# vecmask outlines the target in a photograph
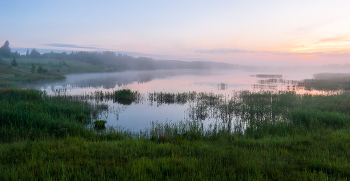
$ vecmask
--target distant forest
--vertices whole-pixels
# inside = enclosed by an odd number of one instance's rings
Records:
[[[0,57],[9,58],[21,58],[44,59],[51,59],[74,60],[93,64],[98,65],[107,66],[116,70],[144,70],[167,69],[230,69],[236,66],[232,64],[211,62],[198,61],[186,62],[188,61],[170,60],[154,60],[153,58],[143,57],[133,57],[128,55],[122,54],[117,54],[111,51],[98,52],[80,51],[72,52],[67,54],[66,52],[58,53],[53,52],[40,54],[36,49],[32,49],[31,51],[27,50],[26,54],[22,55],[16,51],[17,52],[11,52],[10,44],[7,40],[0,49]]]

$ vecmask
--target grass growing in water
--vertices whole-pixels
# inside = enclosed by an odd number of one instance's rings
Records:
[[[132,91],[129,89],[123,89],[115,91],[115,99],[118,103],[126,105],[130,105],[131,103],[137,99],[138,95],[139,95],[137,91]]]
[[[101,129],[105,129],[106,128],[105,124],[108,122],[104,120],[97,120],[92,124],[94,124],[94,128],[101,130]]]
[[[193,101],[196,99],[197,93],[193,91],[193,92],[176,93],[159,92],[149,93],[149,94],[148,98],[152,106],[153,102],[155,102],[157,103],[157,107],[158,106],[165,104],[181,104],[181,105],[185,104],[189,101]]]
[[[9,180],[151,180],[267,180],[345,180],[350,178],[349,149],[350,136],[349,121],[349,95],[345,94],[326,96],[297,95],[292,92],[282,92],[278,93],[264,92],[257,93],[241,92],[227,100],[219,95],[209,95],[197,96],[195,102],[207,105],[207,109],[221,109],[222,114],[240,115],[249,122],[246,132],[233,131],[225,124],[215,124],[208,128],[204,127],[203,122],[153,123],[151,128],[138,133],[138,139],[126,132],[118,132],[107,129],[98,134],[91,130],[86,129],[80,121],[88,121],[94,106],[65,96],[47,96],[44,92],[32,90],[1,89],[0,95],[1,117],[1,137],[3,142],[0,146],[0,180]],[[64,134],[60,135],[53,130],[61,130]],[[34,134],[31,140],[31,130]]]

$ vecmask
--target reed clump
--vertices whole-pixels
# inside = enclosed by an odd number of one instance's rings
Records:
[[[122,90],[118,90],[114,92],[115,98],[115,99],[118,103],[126,105],[130,105],[133,101],[137,100],[137,98],[139,95],[140,94],[136,91],[132,91],[129,89],[120,89]]]
[[[183,105],[187,103],[195,100],[197,96],[197,93],[195,91],[191,92],[175,93],[159,92],[149,93],[148,95],[148,99],[152,105],[154,101],[155,102],[156,102],[158,107],[159,106],[165,104],[178,104]]]
[[[106,127],[106,125],[104,125],[108,122],[105,120],[97,120],[93,122],[94,126],[94,128],[99,130],[107,128]]]

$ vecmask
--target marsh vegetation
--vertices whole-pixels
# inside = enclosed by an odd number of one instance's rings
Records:
[[[154,102],[159,101],[163,104],[182,104],[187,101],[194,102],[193,113],[196,120],[164,123],[153,122],[148,129],[144,129],[138,132],[132,132],[107,126],[103,128],[104,120],[96,120],[92,113],[105,106],[94,105],[85,99],[94,97],[75,97],[62,93],[50,96],[41,91],[33,90],[1,89],[1,115],[0,178],[6,180],[24,180],[37,178],[66,179],[142,179],[146,180],[159,179],[209,179],[213,180],[250,179],[317,180],[323,179],[340,180],[349,178],[348,151],[350,114],[350,95],[346,93],[329,95],[300,95],[293,92],[254,92],[245,91],[237,92],[230,98],[217,94],[188,92],[175,94],[162,92],[149,94]],[[202,121],[202,116],[216,116],[222,120],[206,128]],[[95,93],[96,99],[100,100],[116,94],[104,95]],[[99,129],[87,126],[92,123]],[[240,123],[234,121],[239,116]]]
[[[35,80],[39,77],[50,79],[64,75],[68,78],[56,83],[29,84],[25,86],[33,89],[0,88],[0,180],[176,180],[348,180],[350,176],[349,158],[350,126],[350,95],[348,91],[350,76],[345,73],[320,73],[296,79],[285,74],[265,72],[249,76],[252,72],[226,71],[209,71],[207,64],[195,63],[186,64],[176,61],[162,63],[149,59],[144,61],[156,63],[135,65],[134,70],[150,69],[146,71],[124,72],[105,74],[66,75],[74,72],[100,72],[117,71],[116,64],[108,67],[109,60],[130,59],[130,64],[122,65],[130,68],[133,63],[143,60],[131,57],[106,53],[39,54],[34,51],[26,56],[0,59],[0,84],[4,87],[23,85],[17,83],[26,79]],[[152,70],[156,66],[167,69],[170,64],[185,66],[192,64],[200,70]],[[102,66],[94,61],[111,56]],[[76,61],[66,59],[75,56]]]

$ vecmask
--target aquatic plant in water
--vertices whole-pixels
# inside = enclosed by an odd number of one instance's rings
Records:
[[[96,129],[105,129],[106,128],[105,124],[108,122],[104,120],[95,120],[97,121],[93,122],[95,130]]]
[[[138,95],[139,95],[137,91],[132,91],[129,89],[121,89],[123,90],[119,90],[115,91],[115,101],[121,104],[125,105],[129,105],[134,101],[137,99]]]

